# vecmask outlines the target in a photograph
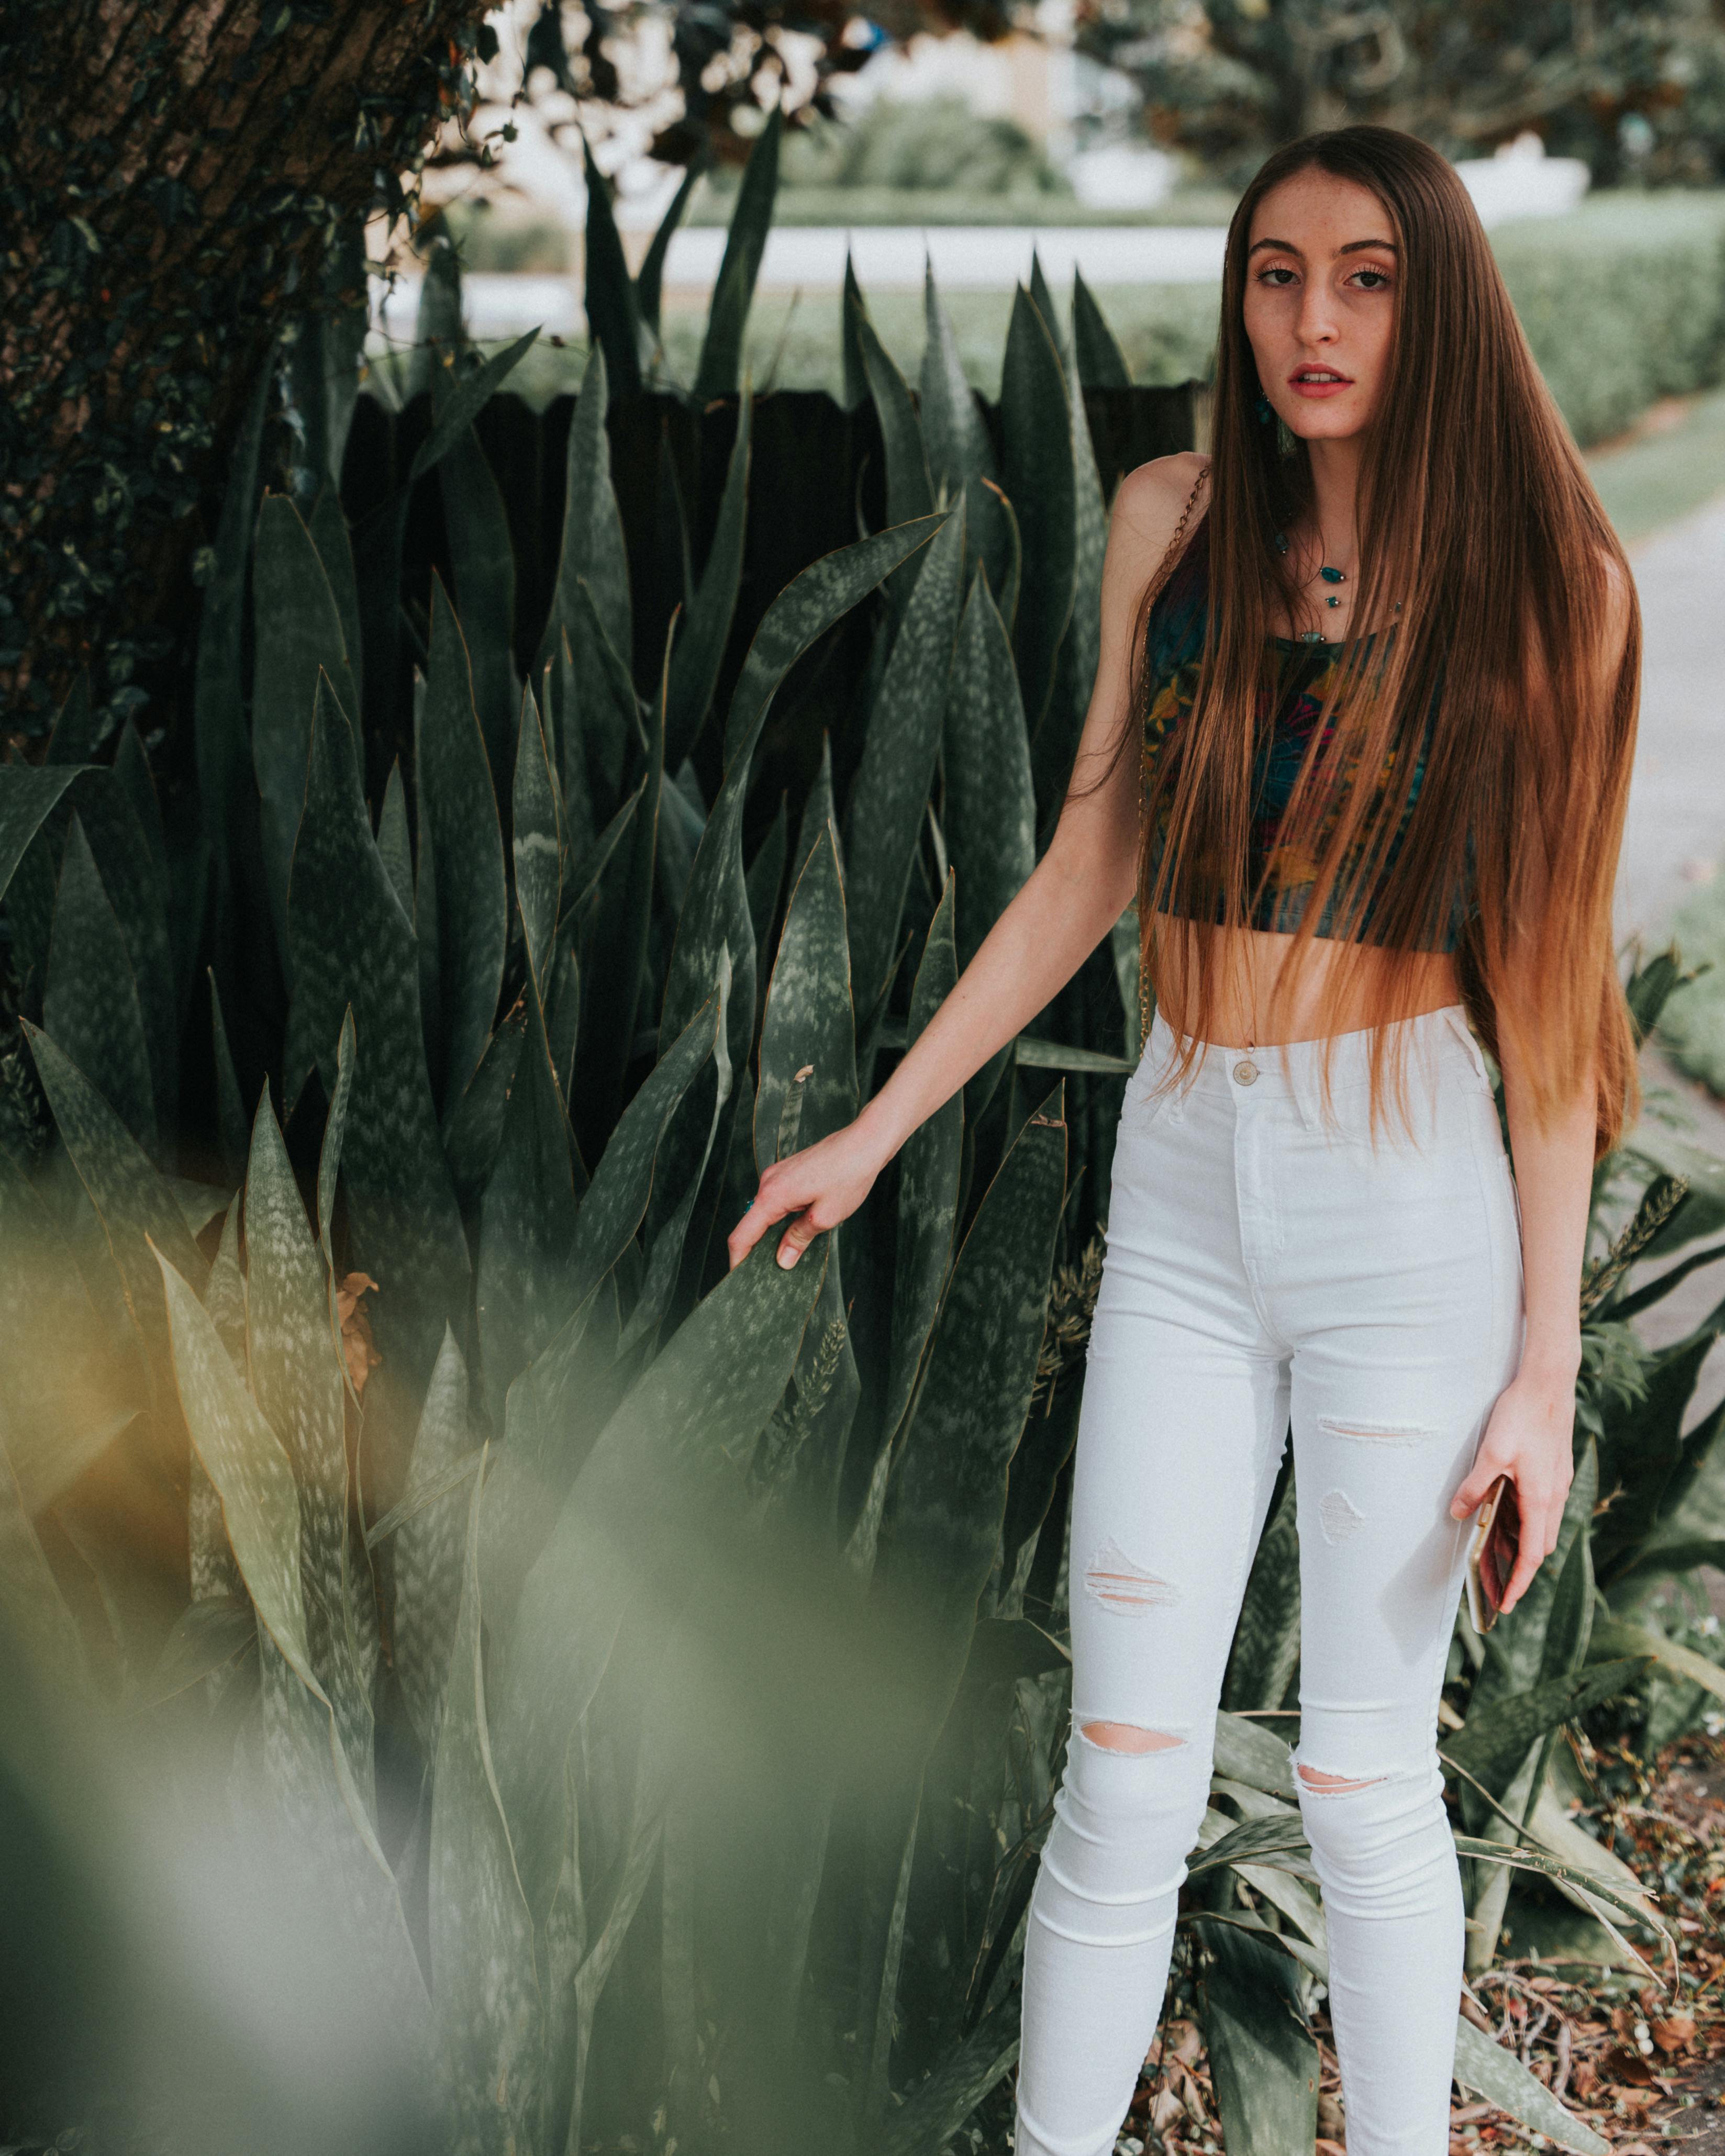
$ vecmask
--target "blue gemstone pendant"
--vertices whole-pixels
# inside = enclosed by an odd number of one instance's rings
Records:
[[[1298,640],[1303,644],[1325,644],[1328,640],[1320,630],[1309,630],[1301,633]]]
[[[1339,606],[1342,603],[1339,598],[1333,596],[1329,596],[1326,600],[1327,606],[1332,608]]]
[[[1320,576],[1324,581],[1334,584],[1341,584],[1346,581],[1345,573],[1337,568],[1324,565],[1320,570]]]

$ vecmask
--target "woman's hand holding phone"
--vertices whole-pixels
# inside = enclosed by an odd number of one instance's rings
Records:
[[[1518,1521],[1518,1542],[1514,1564],[1501,1600],[1500,1614],[1512,1609],[1556,1544],[1573,1474],[1574,1380],[1543,1383],[1523,1373],[1499,1396],[1473,1465],[1450,1502],[1451,1516],[1459,1520],[1475,1512],[1500,1475],[1513,1484]]]

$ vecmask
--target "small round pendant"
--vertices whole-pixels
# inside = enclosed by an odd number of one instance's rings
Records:
[[[1326,598],[1326,605],[1332,608],[1337,608],[1343,603],[1338,597],[1332,596]]]

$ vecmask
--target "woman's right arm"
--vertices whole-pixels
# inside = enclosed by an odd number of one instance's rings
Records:
[[[994,925],[949,994],[885,1085],[851,1123],[814,1145],[764,1168],[756,1199],[727,1239],[733,1267],[775,1222],[790,1219],[778,1253],[781,1265],[792,1265],[817,1235],[838,1224],[860,1204],[877,1174],[907,1137],[1051,1001],[1117,920],[1135,894],[1141,762],[1129,747],[1096,790],[1069,793],[1046,854]],[[1154,460],[1123,479],[1113,504],[1102,578],[1100,657],[1074,776],[1081,787],[1110,763],[1128,718],[1132,628],[1140,596],[1160,563],[1204,461],[1192,452]]]

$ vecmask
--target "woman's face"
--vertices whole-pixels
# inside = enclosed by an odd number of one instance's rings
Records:
[[[1249,234],[1243,320],[1264,393],[1295,434],[1310,441],[1344,439],[1358,434],[1371,419],[1389,365],[1399,261],[1392,219],[1375,193],[1358,184],[1311,167],[1276,185],[1256,204]]]

